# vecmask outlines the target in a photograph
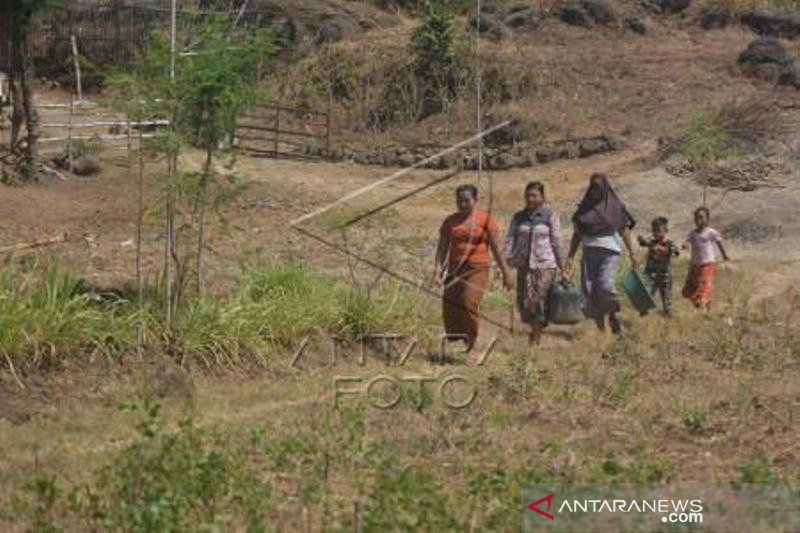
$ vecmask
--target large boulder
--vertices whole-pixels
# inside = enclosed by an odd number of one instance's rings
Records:
[[[800,35],[800,16],[789,13],[751,12],[742,17],[742,23],[758,34],[763,36],[782,37],[792,39]]]
[[[635,33],[641,35],[645,35],[647,30],[646,26],[644,22],[641,18],[637,17],[630,17],[625,20],[626,27]]]
[[[505,36],[506,31],[498,17],[491,13],[482,13],[480,17],[473,15],[469,20],[469,26],[472,31],[477,30],[481,36],[488,37],[496,42],[500,40]]]
[[[610,3],[605,0],[584,0],[582,2],[584,9],[595,23],[602,24],[608,24],[614,21],[616,17],[615,13]]]
[[[248,5],[248,9],[259,14],[261,19],[269,22],[278,33],[280,37],[291,36],[292,31],[286,24],[286,20],[290,20],[293,27],[295,40],[307,31],[311,36],[316,36],[322,42],[330,42],[342,37],[347,37],[378,26],[373,9],[366,3],[347,2],[343,0],[330,0],[323,2],[316,0],[255,0]]]
[[[297,23],[294,19],[286,17],[282,17],[272,21],[271,28],[276,40],[281,46],[288,47],[297,43],[300,39],[303,33],[303,29],[301,25]]]
[[[583,158],[616,150],[616,144],[614,140],[603,134],[594,137],[580,140],[578,144],[579,157]]]
[[[711,8],[705,8],[701,14],[700,23],[702,28],[707,30],[724,28],[731,23],[731,17],[727,12]]]
[[[520,9],[515,9],[509,12],[505,19],[505,25],[512,29],[518,29],[530,25],[534,19],[533,13],[530,8]]]
[[[591,23],[604,24],[609,24],[615,20],[616,15],[610,3],[605,0],[569,0],[558,10],[558,15],[561,21],[567,24],[576,26],[589,27]]]
[[[90,176],[100,172],[100,165],[96,159],[88,156],[84,156],[76,159],[73,163],[73,173],[78,176]]]
[[[570,2],[561,7],[559,11],[559,19],[563,22],[570,25],[583,27],[587,27],[591,25],[591,22],[589,16],[578,2]]]
[[[646,8],[654,12],[661,14],[673,14],[681,12],[688,8],[691,3],[691,0],[641,0],[641,4]]]
[[[319,28],[314,42],[318,45],[321,45],[333,43],[341,41],[344,35],[344,31],[341,25],[336,20],[331,20],[323,23]]]
[[[774,83],[797,86],[799,85],[796,63],[779,40],[773,37],[760,37],[751,42],[738,58],[738,64],[746,75]]]

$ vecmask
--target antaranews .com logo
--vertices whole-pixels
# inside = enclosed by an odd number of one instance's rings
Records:
[[[730,484],[672,483],[668,484],[582,484],[526,485],[522,492],[522,532],[530,533],[654,533],[680,531],[716,533],[800,533],[800,484]]]
[[[581,500],[564,500],[555,512],[559,514],[566,513],[648,513],[652,515],[661,514],[661,523],[703,523],[703,508],[702,501],[698,499],[690,500],[632,500],[616,499],[612,500],[590,499]],[[549,513],[555,494],[551,494],[528,505],[528,509],[554,521],[555,516]],[[547,513],[538,507],[546,502],[547,506]]]

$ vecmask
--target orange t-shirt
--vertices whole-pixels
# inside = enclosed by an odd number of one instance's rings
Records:
[[[490,234],[496,238],[500,228],[485,210],[476,210],[472,215],[465,215],[458,213],[448,216],[444,221],[440,229],[440,238],[447,244],[449,251],[449,271],[453,272],[463,263],[467,263],[472,266],[489,266],[491,262],[489,240]]]

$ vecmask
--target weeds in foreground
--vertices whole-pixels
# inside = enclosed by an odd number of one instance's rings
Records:
[[[685,428],[691,432],[699,432],[704,427],[707,415],[706,411],[700,407],[694,406],[685,409],[682,415],[682,421]]]
[[[196,426],[190,419],[183,419],[175,430],[164,429],[159,418],[158,405],[145,405],[134,408],[145,415],[136,426],[138,437],[118,453],[113,460],[94,475],[91,481],[66,491],[60,488],[53,477],[39,477],[26,484],[21,492],[13,498],[11,516],[19,523],[27,523],[32,531],[93,530],[139,532],[162,531],[189,531],[233,529],[255,532],[266,530],[265,503],[269,499],[270,487],[257,476],[242,447],[219,434]]]
[[[177,351],[185,357],[195,358],[209,368],[218,365],[256,362],[266,365],[268,355],[312,333],[326,333],[345,340],[354,340],[365,335],[385,332],[412,334],[422,329],[422,309],[413,303],[409,293],[397,286],[381,285],[368,291],[347,286],[302,266],[290,265],[253,266],[244,272],[238,289],[223,297],[202,297],[187,301],[175,318],[173,333]],[[0,275],[0,353],[22,368],[52,366],[64,358],[97,353],[119,358],[136,347],[137,327],[141,325],[150,349],[159,350],[165,336],[161,307],[154,291],[146,291],[143,306],[124,291],[100,291],[62,270],[55,264],[24,270],[6,268]]]
[[[736,470],[738,474],[739,481],[743,483],[774,483],[778,481],[778,477],[769,461],[762,457],[756,457],[741,461],[737,466]]]

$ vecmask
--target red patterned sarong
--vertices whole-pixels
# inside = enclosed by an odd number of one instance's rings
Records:
[[[716,263],[707,263],[703,264],[692,264],[682,291],[683,296],[691,300],[696,304],[705,304],[710,302],[712,298],[713,280],[716,273],[717,267]]]

